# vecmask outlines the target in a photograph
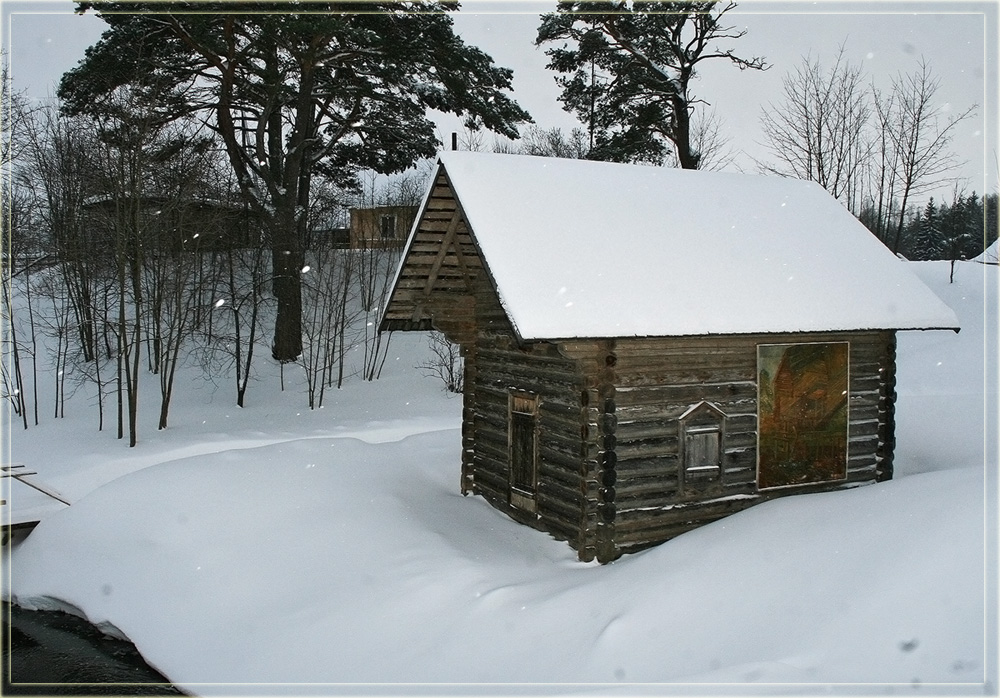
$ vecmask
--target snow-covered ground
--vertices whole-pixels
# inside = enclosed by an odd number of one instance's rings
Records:
[[[44,520],[5,560],[4,593],[26,607],[71,609],[132,639],[147,661],[185,690],[202,695],[463,694],[884,694],[997,694],[997,292],[998,267],[961,263],[949,285],[947,263],[914,263],[915,271],[960,316],[963,332],[901,333],[899,340],[896,479],[845,492],[792,497],[763,504],[607,566],[580,563],[566,544],[512,522],[479,498],[459,495],[460,401],[414,368],[426,350],[423,335],[394,335],[384,378],[371,384],[356,380],[330,395],[323,410],[308,411],[303,394],[263,383],[252,386],[245,410],[232,406],[232,391],[184,378],[168,431],[156,432],[154,395],[149,395],[138,447],[129,449],[109,432],[97,434],[93,409],[70,404],[66,418],[11,432],[13,454],[74,503]]]

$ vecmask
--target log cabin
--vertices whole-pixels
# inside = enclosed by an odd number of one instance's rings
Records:
[[[465,365],[460,491],[481,496],[513,518],[568,542],[583,561],[608,562],[774,497],[855,487],[891,478],[893,471],[896,331],[959,328],[956,316],[836,200],[816,184],[793,179],[525,156],[443,152],[408,240],[380,321],[380,330],[436,330],[461,347]]]

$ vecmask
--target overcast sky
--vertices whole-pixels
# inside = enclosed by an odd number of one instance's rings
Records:
[[[808,55],[830,66],[841,44],[849,61],[862,66],[876,85],[888,88],[893,77],[916,70],[922,57],[940,80],[939,101],[942,107],[957,113],[978,104],[975,115],[956,129],[952,147],[966,163],[960,171],[965,191],[997,192],[998,164],[997,127],[997,50],[998,3],[994,2],[896,2],[866,3],[745,0],[726,16],[729,24],[748,31],[745,37],[730,44],[740,56],[763,56],[771,66],[768,71],[741,71],[724,60],[706,61],[693,91],[713,106],[735,157],[728,169],[755,172],[754,158],[767,159],[759,126],[762,109],[782,101],[782,77],[799,67]],[[553,73],[545,69],[544,49],[533,46],[541,12],[554,10],[556,1],[518,0],[463,0],[462,11],[454,15],[456,28],[466,41],[483,49],[500,65],[514,69],[514,96],[540,126],[568,129],[579,124],[561,109]],[[15,85],[39,100],[53,93],[61,74],[77,64],[86,48],[97,40],[105,25],[91,14],[75,17],[71,0],[0,0],[3,22],[3,46],[9,50]],[[458,121],[440,123],[443,132],[458,128]],[[950,193],[940,190],[935,196],[951,199]]]

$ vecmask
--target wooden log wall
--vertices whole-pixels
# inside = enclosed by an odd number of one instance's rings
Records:
[[[584,462],[595,457],[590,448],[583,419],[586,408],[582,401],[583,376],[577,363],[561,355],[552,344],[538,343],[519,348],[512,335],[484,332],[477,338],[474,380],[475,401],[472,431],[473,448],[472,489],[513,518],[567,541],[586,559],[593,559],[593,545],[587,541],[586,499],[595,497]],[[508,402],[510,391],[522,391],[538,396],[538,480],[534,512],[509,504],[510,487]]]
[[[891,476],[891,428],[894,375],[894,335],[890,331],[847,334],[778,335],[620,339],[609,349],[606,342],[563,342],[559,348],[568,356],[579,359],[603,410],[592,410],[589,420],[599,464],[614,463],[614,476],[595,466],[595,478],[613,481],[613,516],[603,524],[613,528],[614,551],[604,550],[600,558],[652,545],[766,499],[782,495],[841,488]],[[848,464],[846,480],[759,492],[756,485],[757,439],[757,344],[761,344],[850,341]],[[681,488],[680,435],[679,416],[705,400],[725,412],[722,473],[719,480],[703,490]],[[613,361],[613,392],[603,386]],[[614,424],[611,440],[606,427]]]
[[[614,526],[617,513],[617,489],[621,484],[617,467],[616,453],[618,417],[616,399],[616,371],[617,359],[614,340],[577,340],[558,343],[558,352],[576,362],[583,376],[583,388],[581,393],[582,419],[581,437],[584,441],[581,450],[581,471],[584,475],[586,495],[583,501],[583,525],[580,552],[581,559],[589,560],[596,557],[600,562],[608,562],[620,556],[615,540]]]

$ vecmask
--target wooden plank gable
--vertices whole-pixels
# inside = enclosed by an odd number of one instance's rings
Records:
[[[417,225],[408,242],[400,268],[380,323],[380,330],[421,330],[436,329],[445,333],[451,341],[462,344],[474,342],[477,327],[489,324],[508,331],[510,326],[472,233],[443,166],[439,166],[433,187],[425,200]]]

